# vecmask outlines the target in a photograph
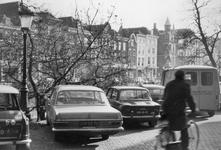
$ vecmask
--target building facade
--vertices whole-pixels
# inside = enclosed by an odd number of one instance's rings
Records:
[[[158,37],[151,34],[152,32],[145,27],[133,28],[124,28],[120,27],[119,33],[123,36],[128,37],[130,38],[129,43],[128,51],[128,55],[130,70],[130,76],[132,76],[134,80],[135,81],[142,82],[155,81],[157,74],[156,69],[157,71],[157,41]]]

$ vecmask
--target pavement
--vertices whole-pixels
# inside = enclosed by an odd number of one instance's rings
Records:
[[[50,128],[46,126],[40,127],[38,125],[37,129],[31,128],[31,137],[33,141],[31,145],[32,145],[32,150],[38,150],[42,149],[53,150],[68,150],[72,149],[77,150],[154,150],[155,140],[156,142],[156,136],[159,132],[159,128],[151,128],[143,126],[133,127],[129,128],[125,128],[125,130],[115,135],[110,136],[108,140],[91,139],[90,141],[84,141],[76,144],[70,143],[57,143],[53,141],[53,133]],[[200,132],[200,142],[198,150],[221,150],[221,111],[217,111],[213,117],[209,117],[205,116],[194,119],[197,124],[198,124]]]

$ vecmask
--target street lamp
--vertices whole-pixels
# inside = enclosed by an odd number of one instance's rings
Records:
[[[26,116],[28,114],[27,109],[27,108],[28,90],[26,78],[27,78],[26,73],[26,63],[27,56],[26,47],[26,43],[27,35],[31,26],[34,15],[34,13],[29,10],[28,7],[23,4],[23,2],[20,3],[20,8],[18,14],[20,18],[21,24],[21,29],[23,33],[23,38],[24,42],[23,49],[23,76],[22,80],[21,95],[21,102],[20,100],[21,107],[24,112],[26,112]]]

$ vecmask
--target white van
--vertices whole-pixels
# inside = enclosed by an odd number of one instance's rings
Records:
[[[185,80],[190,84],[191,88],[191,93],[193,96],[197,106],[201,111],[205,111],[212,117],[215,113],[215,111],[219,109],[219,104],[220,106],[219,100],[220,92],[219,81],[219,77],[217,69],[213,67],[207,66],[202,66],[188,65],[186,66],[181,66],[173,68],[168,69],[163,71],[161,79],[161,84],[165,86],[168,82],[174,79],[174,74],[178,69],[185,71]]]

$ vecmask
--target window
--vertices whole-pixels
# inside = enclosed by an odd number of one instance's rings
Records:
[[[146,63],[150,64],[150,57],[148,57],[148,62]]]
[[[155,64],[155,58],[153,56],[152,60],[152,64]]]
[[[138,66],[140,66],[140,58],[138,56]]]
[[[152,52],[154,55],[155,51],[155,48],[152,48]]]
[[[206,86],[210,86],[213,85],[213,76],[212,72],[202,72],[201,75],[201,81],[202,85]]]
[[[148,53],[151,53],[151,48],[148,48]]]
[[[109,89],[107,94],[107,98],[110,98],[112,93],[113,89]]]
[[[118,50],[121,50],[121,42],[118,42]]]
[[[114,89],[112,93],[111,98],[112,99],[116,100],[117,98],[118,91]]]
[[[123,43],[123,51],[127,50],[126,49],[126,43]]]
[[[144,58],[142,58],[142,66],[144,66]]]
[[[117,48],[117,46],[115,42],[114,44],[114,50],[118,49]]]
[[[134,39],[132,39],[131,42],[131,46],[134,46]]]
[[[120,93],[119,99],[122,100],[139,100],[143,99],[148,100],[152,99],[150,97],[150,93],[148,91],[144,90],[133,90],[129,89],[131,90],[122,90]]]
[[[197,85],[197,73],[195,72],[186,72],[185,77],[185,81],[191,85],[193,85],[191,86]]]

